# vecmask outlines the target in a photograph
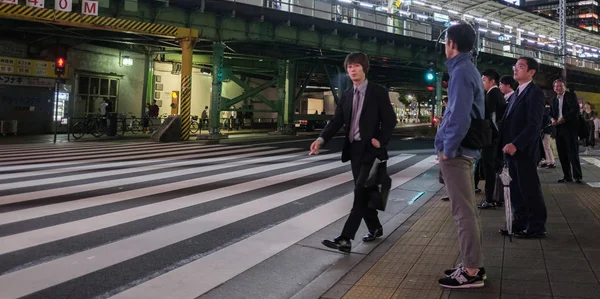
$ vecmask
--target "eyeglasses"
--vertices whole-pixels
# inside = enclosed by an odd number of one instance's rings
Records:
[[[519,70],[526,69],[527,67],[527,66],[522,64],[520,65],[516,64],[518,65],[513,65],[512,68],[514,70]]]

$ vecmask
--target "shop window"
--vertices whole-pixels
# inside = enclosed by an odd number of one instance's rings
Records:
[[[78,107],[74,110],[80,112],[83,110],[84,114],[95,114],[99,113],[99,105],[106,99],[111,101],[113,112],[118,112],[118,90],[119,80],[117,79],[107,77],[95,76],[79,75],[78,90],[78,98],[81,100],[76,102]]]

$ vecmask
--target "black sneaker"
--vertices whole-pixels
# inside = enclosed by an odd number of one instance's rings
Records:
[[[463,264],[461,263],[459,263],[455,268],[446,270],[445,269],[444,274],[448,277],[458,269],[460,268],[464,268]],[[487,277],[486,272],[484,267],[480,267],[482,268],[479,268],[479,276],[480,274],[483,280],[487,280]]]
[[[490,202],[486,200],[477,205],[477,208],[482,209],[494,208],[496,207],[496,203],[494,202]]]
[[[480,270],[475,276],[471,276],[467,273],[466,269],[461,267],[457,269],[447,277],[440,279],[439,283],[441,287],[454,289],[467,288],[479,288],[484,287],[485,284],[483,278],[480,274]]]
[[[340,237],[335,238],[333,241],[329,240],[324,240],[323,239],[322,244],[329,248],[336,249],[345,253],[350,253],[351,251],[351,243],[350,241],[345,239],[340,236]]]

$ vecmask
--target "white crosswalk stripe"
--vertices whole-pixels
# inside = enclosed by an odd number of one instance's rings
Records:
[[[0,299],[27,297],[39,298],[196,298],[271,257],[347,215],[352,204],[353,183],[349,164],[339,161],[339,152],[308,157],[306,148],[283,147],[267,143],[239,146],[213,146],[194,144],[122,144],[105,142],[98,150],[86,144],[57,147],[36,145],[26,147],[35,151],[29,156],[16,146],[2,150],[5,155],[15,154],[20,160],[2,159],[7,164],[0,167]],[[435,156],[402,154],[391,152],[388,166],[394,189],[418,177],[435,165]],[[101,277],[108,279],[104,284],[89,284]],[[44,160],[45,154],[56,158]],[[127,267],[130,262],[140,267]],[[156,153],[171,153],[165,157]]]

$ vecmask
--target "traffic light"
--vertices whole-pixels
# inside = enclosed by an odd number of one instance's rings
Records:
[[[64,75],[65,71],[66,61],[64,58],[60,57],[56,59],[55,64],[55,69],[54,71],[56,76],[59,76]]]
[[[425,78],[428,83],[431,83],[435,81],[436,74],[435,73],[435,64],[433,61],[429,61],[428,63],[428,67],[427,71],[425,75]]]

